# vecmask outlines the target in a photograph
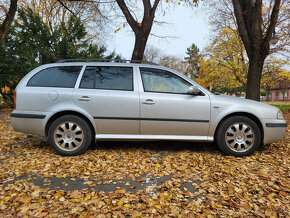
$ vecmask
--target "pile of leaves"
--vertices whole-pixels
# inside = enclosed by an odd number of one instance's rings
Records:
[[[148,216],[159,217],[164,215],[176,217],[189,217],[201,215],[210,217],[219,216],[230,217],[234,216],[289,217],[290,206],[289,197],[290,188],[289,183],[290,130],[289,125],[283,141],[261,147],[254,155],[241,158],[223,155],[213,143],[208,145],[179,142],[106,142],[98,144],[83,155],[74,157],[62,157],[54,153],[45,139],[35,136],[14,132],[9,120],[9,111],[1,111],[0,116],[0,216],[33,216],[42,217],[79,216],[87,217],[99,215],[106,217],[141,217]],[[290,123],[290,113],[286,113],[285,117]]]

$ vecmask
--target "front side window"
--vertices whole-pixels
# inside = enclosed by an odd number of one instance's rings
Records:
[[[81,81],[80,88],[97,89],[116,90],[133,91],[133,68],[131,67],[116,67],[96,66],[88,66],[85,71]]]
[[[189,87],[193,85],[178,76],[170,72],[164,70],[149,68],[140,68],[141,75],[145,92],[155,92],[166,93],[183,94],[187,94],[189,90]]]
[[[28,81],[27,86],[38,87],[53,87],[68,88],[72,88],[74,87],[79,74],[82,68],[82,66],[64,66],[60,67],[52,67],[42,70],[36,74]]]

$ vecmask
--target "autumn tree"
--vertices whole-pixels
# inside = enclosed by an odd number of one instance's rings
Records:
[[[270,90],[271,88],[275,88],[277,85],[282,86],[288,87],[290,83],[290,72],[288,68],[287,70],[287,66],[289,66],[289,62],[288,60],[284,60],[273,57],[271,58],[266,60],[264,66],[264,68],[262,74],[261,88],[262,88],[267,91],[267,101],[269,98]]]
[[[16,14],[17,8],[17,6],[18,0],[10,0],[10,5],[8,11],[6,11],[7,8],[3,5],[1,5],[1,8],[4,9],[4,19],[2,23],[0,25],[0,45],[1,45],[4,39],[8,32]],[[1,22],[1,18],[0,20]]]
[[[207,13],[209,14],[209,22],[212,27],[212,32],[216,33],[218,34],[222,30],[228,28],[237,31],[238,36],[239,36],[238,27],[237,21],[235,16],[234,9],[232,4],[232,0],[221,0],[215,1],[210,3],[207,8],[208,9]],[[277,23],[275,29],[275,34],[279,39],[278,43],[270,47],[270,54],[279,54],[279,55],[287,58],[289,56],[290,48],[290,38],[289,26],[288,22],[289,18],[289,8],[287,0],[281,0],[281,4],[278,17]],[[262,9],[263,27],[267,26],[267,22],[269,21],[273,7],[273,0],[264,0]],[[241,43],[243,43],[242,39],[240,38]]]
[[[238,28],[239,34],[242,40],[246,50],[249,61],[249,65],[248,69],[246,91],[246,98],[255,100],[259,101],[260,97],[260,89],[261,79],[264,62],[270,51],[270,41],[273,35],[278,18],[281,2],[281,0],[275,0],[272,7],[271,14],[268,20],[263,20],[262,12],[263,0],[257,0],[253,1],[251,0],[232,0],[233,6]]]
[[[242,42],[240,40],[237,31],[230,28],[228,28],[221,31],[211,45],[205,48],[205,60],[202,60],[200,65],[201,67],[199,76],[196,80],[203,85],[219,92],[239,95],[245,91],[247,75],[247,70],[249,63],[249,61],[245,54],[246,52]],[[288,63],[282,59],[276,58],[273,55],[267,59],[263,68],[261,80],[262,87],[272,88],[277,78],[284,78],[285,70],[283,70]],[[270,78],[276,78],[272,83]]]
[[[256,50],[263,50],[263,46],[267,45],[268,38],[266,41],[265,37],[268,33],[267,37],[272,36],[269,31],[270,31],[270,22],[273,27],[274,14],[278,14],[275,11],[277,7],[277,2],[270,0],[264,0],[262,6],[257,3],[262,2],[252,1],[239,1],[239,3],[248,2],[248,6],[250,7],[250,2],[253,3],[250,10],[256,11],[252,13],[251,11],[248,13],[248,9],[243,10],[242,18],[247,20],[246,30],[252,32],[248,34],[251,39],[251,48],[253,48],[253,39],[256,38],[260,38],[256,35],[260,34],[261,37],[259,42],[261,46],[259,47],[255,46]],[[209,10],[210,18],[210,22],[213,26],[213,31],[219,32],[224,29],[230,29],[237,33],[240,44],[241,42],[244,46],[244,42],[239,31],[238,19],[236,18],[236,14],[232,3],[235,1],[229,0],[221,0],[219,1],[215,1],[210,3]],[[289,55],[289,48],[290,42],[288,22],[289,18],[289,9],[287,0],[281,0],[279,7],[279,11],[275,27],[275,34],[280,39],[278,43],[270,47],[268,42],[268,50],[263,51],[264,55],[267,53],[266,57],[272,54],[278,54],[287,58]],[[253,80],[251,78],[256,78],[261,79],[259,75],[251,73],[249,73],[250,75],[247,74],[247,78],[250,78],[247,87],[252,86],[249,84],[253,84]],[[253,64],[253,57],[251,60],[251,70],[248,64],[246,70],[253,72],[252,68]],[[248,59],[249,54],[247,50],[244,48],[245,53],[244,60]],[[256,23],[251,30],[249,29],[251,25],[248,23],[252,21]],[[259,88],[256,87],[255,95],[259,94]],[[254,28],[258,28],[260,32],[255,33]],[[254,92],[247,88],[249,95]],[[262,17],[259,21],[254,19],[258,17]],[[255,37],[251,38],[251,33]],[[265,59],[260,63],[264,63],[266,59]],[[256,59],[259,55],[256,55]]]
[[[239,43],[239,39],[235,33],[230,29],[224,29],[218,34],[217,38],[213,41],[211,45],[205,48],[205,60],[200,61],[200,67],[199,76],[197,80],[199,82],[203,85],[219,92],[225,92],[230,94],[234,93],[238,95],[243,91],[246,83],[246,73],[247,63],[244,57],[244,52],[243,45]]]

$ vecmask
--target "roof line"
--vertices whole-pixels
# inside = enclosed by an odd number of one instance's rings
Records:
[[[55,63],[59,63],[76,62],[104,62],[121,63],[132,63],[143,64],[158,65],[158,64],[151,62],[140,60],[133,60],[117,59],[61,59],[63,60],[59,60]]]

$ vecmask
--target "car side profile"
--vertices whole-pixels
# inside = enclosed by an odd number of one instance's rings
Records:
[[[252,154],[261,144],[267,144],[281,140],[287,128],[287,124],[278,108],[255,101],[214,94],[184,75],[171,69],[161,66],[148,63],[138,63],[131,61],[104,61],[100,62],[92,60],[64,60],[59,62],[40,66],[28,73],[18,84],[15,94],[15,109],[11,114],[11,123],[16,131],[44,136],[48,137],[49,143],[58,154],[67,156],[83,154],[93,142],[101,140],[183,140],[209,142],[215,141],[221,150],[228,155],[241,156]]]

